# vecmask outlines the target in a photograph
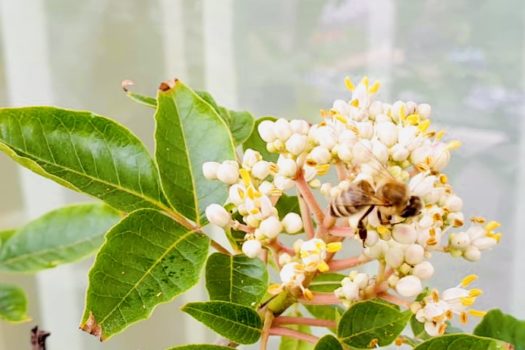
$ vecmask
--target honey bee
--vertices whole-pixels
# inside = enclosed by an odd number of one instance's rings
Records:
[[[422,208],[422,202],[419,196],[410,195],[407,185],[389,176],[385,181],[375,188],[366,180],[362,180],[356,183],[351,184],[349,188],[343,191],[333,198],[330,204],[330,214],[334,217],[347,217],[357,213],[365,208],[367,208],[360,217],[358,223],[358,234],[364,245],[367,236],[367,231],[363,221],[373,210],[376,206],[378,208],[377,213],[379,219],[382,224],[389,223],[392,215],[398,215],[404,218],[408,218],[418,215]]]

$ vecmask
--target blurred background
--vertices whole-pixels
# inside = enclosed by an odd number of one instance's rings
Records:
[[[502,221],[504,235],[501,245],[476,264],[436,256],[435,284],[439,287],[453,286],[467,273],[477,273],[481,277],[477,285],[486,292],[477,305],[481,310],[497,307],[525,319],[525,202],[525,123],[523,112],[525,48],[524,34],[525,2],[518,0],[480,0],[460,1],[420,0],[265,0],[153,0],[149,1],[83,0],[0,0],[0,106],[49,105],[91,110],[118,120],[132,129],[149,147],[153,146],[153,111],[127,100],[120,87],[121,80],[132,79],[136,84],[134,91],[154,95],[159,82],[176,76],[195,88],[209,90],[221,104],[237,109],[246,109],[258,116],[267,115],[315,120],[320,108],[329,108],[334,99],[349,97],[342,80],[347,75],[357,80],[365,74],[384,83],[378,98],[383,101],[410,100],[432,104],[434,121],[449,131],[449,137],[462,139],[464,145],[455,155],[448,171],[450,180],[464,200],[466,217],[479,214]],[[154,350],[186,342],[207,342],[214,338],[201,326],[178,311],[180,305],[190,300],[202,299],[207,295],[201,285],[175,302],[157,307],[150,319],[133,326],[105,344],[78,330],[90,260],[29,276],[0,275],[0,281],[22,284],[28,292],[32,322],[21,325],[9,325],[0,321],[0,350],[28,350],[29,329],[36,324],[53,333],[49,340],[49,350],[139,349]],[[63,189],[22,169],[6,156],[0,153],[0,229],[15,227],[40,214],[65,203],[83,201],[87,198]]]

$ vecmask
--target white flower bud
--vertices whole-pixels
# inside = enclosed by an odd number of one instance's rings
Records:
[[[468,247],[470,244],[470,239],[467,233],[463,232],[459,232],[461,233],[451,234],[450,237],[450,245],[455,248],[462,249]]]
[[[367,237],[365,241],[365,246],[370,247],[376,245],[379,239],[379,237],[376,231],[372,230],[368,230],[367,235]]]
[[[384,122],[377,124],[375,130],[376,130],[376,134],[380,141],[384,144],[389,147],[393,145],[397,142],[398,135],[398,131],[396,125],[390,122]]]
[[[282,191],[286,191],[294,186],[294,181],[287,177],[280,175],[276,175],[274,178],[274,184],[276,188]]]
[[[251,172],[253,176],[261,180],[267,177],[270,173],[270,163],[262,160],[254,164]]]
[[[406,101],[406,106],[407,110],[406,111],[407,115],[413,114],[415,113],[417,109],[417,105],[416,103],[412,101],[408,101],[407,103]]]
[[[371,145],[370,141],[366,140],[360,140],[360,141],[356,143],[352,149],[352,157],[355,159],[353,160],[359,164],[364,163],[365,163],[370,160],[372,155],[371,150]]]
[[[411,152],[410,159],[413,164],[420,164],[425,163],[426,158],[430,156],[430,146],[426,145],[421,146],[416,148]]]
[[[287,253],[281,253],[279,256],[278,263],[279,261],[279,265],[284,265],[290,263],[292,261],[292,257]]]
[[[376,244],[370,247],[365,248],[364,253],[369,257],[374,259],[378,259],[384,255],[384,252],[388,250],[388,245],[385,241],[381,240],[379,240]]]
[[[325,126],[319,128],[316,134],[316,140],[320,145],[321,146],[331,150],[336,144],[337,139],[334,131],[331,127]]]
[[[356,142],[357,139],[357,135],[352,131],[348,129],[344,129],[339,131],[338,138],[338,142],[342,144],[343,143],[345,143],[348,144],[350,148],[352,144]]]
[[[229,212],[221,206],[217,204],[210,204],[206,209],[205,213],[208,220],[211,223],[221,227],[224,227],[229,224],[231,220],[231,216]]]
[[[450,195],[446,201],[445,206],[449,211],[453,212],[457,212],[461,210],[463,205],[463,201],[462,200],[459,196],[455,195]]]
[[[239,178],[239,170],[238,163],[234,161],[225,161],[218,167],[217,172],[217,177],[220,181],[225,183],[231,185],[237,182]]]
[[[309,123],[304,120],[291,120],[290,122],[290,126],[293,133],[307,135],[309,130]]]
[[[264,218],[268,217],[272,215],[277,215],[277,209],[273,206],[272,202],[268,196],[262,196],[260,199],[260,205],[262,218]]]
[[[351,161],[352,157],[352,146],[346,143],[343,143],[336,146],[337,148],[337,155],[339,159],[345,162]]]
[[[251,149],[246,149],[243,156],[242,164],[243,168],[247,168],[248,169],[254,166],[254,164],[262,159],[262,157],[260,153]]]
[[[273,126],[274,130],[274,134],[275,134],[277,138],[284,142],[285,141],[292,135],[292,131],[289,123],[286,119],[280,118],[275,122]]]
[[[407,159],[409,155],[409,151],[402,145],[400,144],[396,144],[391,148],[392,159],[399,162],[403,161]]]
[[[266,219],[262,221],[259,227],[259,229],[263,235],[270,239],[277,237],[277,236],[282,230],[282,225],[278,218],[274,216],[271,216]]]
[[[430,262],[426,261],[423,261],[415,266],[412,272],[414,276],[416,276],[422,280],[426,280],[431,278],[434,272],[434,270],[433,266]]]
[[[344,297],[346,299],[351,300],[355,300],[359,298],[359,290],[358,285],[352,282],[348,282],[348,283],[343,284],[341,288],[341,293]]]
[[[478,261],[481,257],[481,252],[478,248],[474,246],[469,246],[464,253],[464,258],[472,262]]]
[[[263,181],[259,186],[258,188],[259,192],[260,192],[265,195],[269,195],[274,188],[275,188],[273,184],[271,182],[267,181]]]
[[[411,147],[416,139],[416,134],[417,136],[418,131],[417,127],[410,125],[408,126],[400,127],[398,130],[398,140],[399,144],[405,146],[409,151],[413,150],[413,147]]]
[[[433,169],[440,171],[441,170],[447,166],[450,160],[450,152],[446,147],[444,144],[442,147],[437,147],[434,151],[432,155],[432,161],[431,165]]]
[[[219,166],[220,168],[220,163],[216,162],[206,162],[202,164],[202,169],[204,177],[209,180],[213,180],[217,178],[217,173]]]
[[[377,160],[384,165],[387,161],[389,156],[388,152],[388,148],[382,143],[377,141],[373,141],[372,152]]]
[[[410,244],[416,242],[417,236],[417,232],[413,225],[411,224],[398,224],[394,226],[393,231],[393,238],[398,242],[404,244]]]
[[[483,227],[479,225],[472,225],[467,231],[467,233],[472,241],[485,236],[485,231]]]
[[[489,237],[482,237],[472,242],[472,245],[479,249],[481,251],[490,249],[494,247],[497,243],[498,242],[494,239]]]
[[[237,184],[233,184],[229,189],[229,201],[234,204],[238,205],[242,203],[244,199],[244,189],[241,185]]]
[[[286,232],[291,234],[299,232],[303,227],[303,223],[301,218],[299,214],[293,213],[289,213],[283,218],[282,223],[283,227]]]
[[[390,247],[386,252],[385,256],[385,260],[387,264],[393,268],[397,268],[402,265],[402,264],[404,260],[404,253],[402,248],[398,247]]]
[[[346,101],[342,100],[338,100],[334,101],[332,109],[344,116],[349,116],[351,111],[351,109],[349,105]]]
[[[313,161],[317,164],[325,164],[329,162],[331,158],[331,155],[327,148],[325,148],[321,146],[317,146],[311,151],[308,158]]]
[[[396,290],[401,296],[406,297],[412,297],[417,295],[421,292],[423,288],[421,282],[419,278],[415,276],[405,276],[399,280],[396,286]]]
[[[294,155],[298,155],[304,151],[305,151],[307,144],[308,139],[306,135],[297,134],[293,134],[285,143],[286,149],[289,152]]]
[[[269,120],[263,120],[258,126],[258,131],[261,138],[267,143],[272,142],[276,139],[276,136],[274,132],[274,122]]]
[[[277,164],[279,169],[279,174],[280,174],[287,177],[294,177],[297,171],[297,165],[295,161],[293,159],[287,158],[282,155],[281,155],[278,160]]]
[[[260,240],[252,239],[244,242],[242,246],[242,250],[245,255],[250,258],[254,258],[258,256],[261,253],[262,247]]]
[[[296,262],[290,262],[283,266],[280,272],[280,276],[281,280],[284,284],[290,284],[296,286],[301,286],[305,278],[304,272],[301,271],[300,264]]]
[[[431,106],[428,104],[420,104],[417,106],[417,110],[418,114],[419,114],[425,118],[429,118],[431,114]]]
[[[374,128],[371,122],[358,122],[357,125],[358,131],[359,129],[359,136],[364,139],[368,139],[372,138],[374,132]]]
[[[421,245],[415,244],[411,244],[406,248],[405,253],[405,261],[411,265],[415,265],[423,261],[425,252],[423,247]]]
[[[392,106],[392,111],[397,120],[399,120],[401,115],[404,114],[406,115],[407,113],[407,108],[405,103],[401,101],[396,101]]]
[[[382,103],[378,101],[375,101],[370,105],[369,110],[369,114],[372,116],[376,116],[382,113],[383,113],[383,108]]]
[[[332,188],[332,185],[329,183],[323,183],[320,188],[320,192],[325,196],[330,196],[330,192]]]
[[[362,289],[366,287],[368,285],[369,279],[368,275],[365,273],[359,273],[354,277],[353,282],[361,289]]]

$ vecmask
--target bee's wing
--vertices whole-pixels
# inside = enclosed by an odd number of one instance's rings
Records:
[[[386,206],[389,204],[386,201],[378,196],[376,196],[374,192],[366,189],[358,183],[356,184],[352,184],[350,188],[346,191],[340,195],[337,202],[339,204],[357,207],[362,207],[374,205],[375,206]]]
[[[398,181],[389,171],[386,166],[386,165],[381,162],[376,156],[373,152],[372,149],[364,145],[363,144],[363,148],[365,152],[369,155],[370,159],[369,161],[365,163],[368,167],[369,166],[379,174],[381,178],[390,180],[394,181]]]

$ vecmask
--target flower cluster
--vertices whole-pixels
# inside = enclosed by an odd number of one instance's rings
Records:
[[[458,286],[447,289],[440,294],[437,290],[434,290],[420,302],[414,303],[410,308],[415,312],[415,316],[418,321],[424,324],[425,331],[432,336],[444,335],[447,325],[447,321],[450,321],[456,314],[462,323],[466,323],[469,315],[480,317],[484,316],[485,312],[480,311],[468,308],[474,304],[477,297],[483,293],[480,289],[472,289],[468,290],[465,288],[477,278],[475,275],[468,275]]]
[[[226,229],[233,229],[245,232],[242,252],[249,257],[261,256],[261,250],[265,245],[275,259],[281,281],[270,288],[271,293],[300,290],[307,299],[316,298],[307,286],[316,275],[331,270],[331,266],[344,270],[372,260],[379,261],[380,270],[376,276],[351,270],[331,296],[348,306],[358,300],[381,296],[391,289],[404,298],[414,298],[423,291],[423,285],[435,272],[430,260],[433,254],[442,253],[472,261],[480,259],[481,253],[495,246],[502,235],[494,232],[500,224],[479,217],[473,218],[471,227],[457,233],[466,221],[462,211],[463,201],[455,192],[443,170],[449,163],[452,151],[461,146],[458,141],[444,142],[444,131],[431,129],[431,107],[427,104],[397,101],[393,105],[373,100],[380,85],[365,78],[356,86],[347,78],[345,82],[352,95],[348,101],[336,100],[330,110],[321,111],[321,121],[311,124],[303,120],[265,120],[259,123],[257,130],[268,151],[279,155],[276,163],[265,161],[258,151],[247,149],[241,161],[210,162],[203,165],[205,178],[222,181],[230,187],[227,205],[213,204],[205,211],[209,221]],[[466,290],[464,281],[461,286],[444,291],[441,296],[435,291],[420,304],[415,312],[429,334],[443,334],[445,322],[455,313],[466,319],[465,307],[479,295],[479,290]],[[275,205],[283,193],[297,187],[301,205],[301,213],[278,213]],[[342,248],[344,239],[353,238],[362,241],[363,253],[355,259],[332,261],[334,254]],[[303,232],[307,235],[307,240],[297,239],[291,248],[283,247],[277,239],[281,233],[293,234]],[[318,190],[330,205],[323,211],[311,190]],[[389,197],[387,184],[393,184],[400,190],[394,193],[398,202]],[[340,213],[333,212],[334,206]]]

